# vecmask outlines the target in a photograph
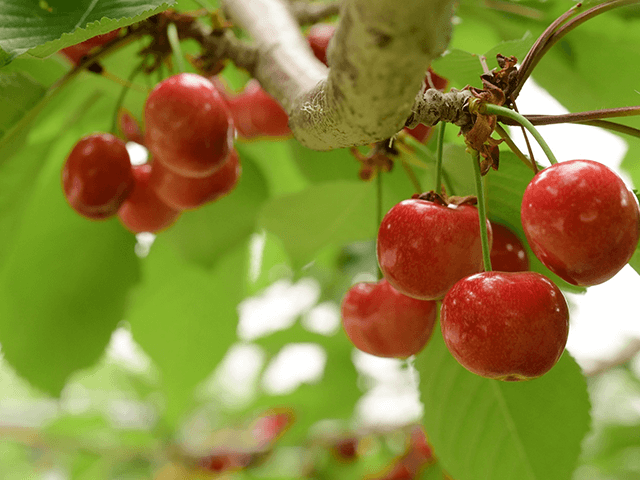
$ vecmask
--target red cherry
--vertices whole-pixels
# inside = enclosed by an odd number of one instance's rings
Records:
[[[492,222],[493,239],[493,243],[490,255],[492,269],[498,271],[510,272],[529,271],[529,263],[527,253],[521,241],[510,229],[503,225]]]
[[[501,272],[494,271],[480,273],[463,279],[454,285],[444,298],[441,309],[441,327],[445,343],[456,360],[469,371],[484,377],[509,381],[533,379],[547,372],[556,364],[564,350],[567,341],[569,325],[569,312],[565,299],[557,286],[543,275],[533,272]]]
[[[280,104],[262,88],[256,79],[250,79],[241,93],[234,95],[225,92],[225,98],[236,128],[240,136],[244,138],[251,138],[263,136],[280,137],[292,134],[288,124],[288,116]],[[224,85],[218,87],[224,89]]]
[[[70,153],[62,169],[62,184],[65,197],[72,208],[85,217],[95,220],[101,220],[115,215],[122,204],[131,193],[134,187],[134,179],[129,155],[123,141],[109,133],[95,133],[84,137],[78,141]]]
[[[294,415],[290,412],[285,411],[281,412],[270,413],[262,416],[257,419],[251,431],[253,439],[256,441],[258,449],[264,449],[270,444],[276,441],[294,422]]]
[[[335,31],[335,25],[331,24],[318,23],[312,26],[308,31],[307,38],[309,44],[315,56],[327,66],[327,49],[329,42]]]
[[[118,114],[118,125],[121,132],[128,141],[137,143],[144,146],[144,136],[138,121],[125,108],[121,108]]]
[[[376,283],[359,283],[352,286],[344,297],[341,306],[342,322],[345,332],[353,344],[360,350],[375,356],[405,358],[420,352],[430,338],[435,324],[437,307],[435,302],[419,300],[403,295],[391,286],[386,280],[383,279]]]
[[[155,233],[168,227],[174,223],[180,215],[180,212],[173,209],[162,202],[150,187],[149,182],[152,169],[152,164],[144,164],[133,167],[133,173],[135,180],[135,186],[131,194],[118,211],[118,216],[121,222],[126,228],[134,233],[149,232]]]
[[[334,444],[333,449],[337,457],[341,460],[347,461],[351,461],[355,460],[357,456],[358,442],[358,438],[345,438],[339,440]]]
[[[573,160],[556,164],[539,172],[526,188],[522,202],[521,219],[526,237],[534,253],[545,266],[571,284],[586,286],[600,284],[614,276],[629,260],[636,249],[640,234],[640,217],[636,198],[616,173],[598,162],[587,160]]]
[[[216,171],[226,160],[233,146],[234,129],[229,113],[223,99],[210,81],[196,74],[182,73],[168,78],[156,85],[147,99],[144,112],[146,129],[145,134],[145,143],[153,155],[155,160],[182,176],[197,177],[206,177]]]
[[[75,65],[80,64],[83,58],[92,50],[103,45],[119,36],[120,30],[119,28],[108,33],[96,36],[75,45],[63,49],[58,52],[71,61]]]
[[[162,201],[172,208],[179,211],[197,208],[220,198],[229,193],[236,186],[241,174],[241,168],[237,152],[234,148],[223,166],[209,177],[199,178],[183,177],[166,168],[163,164],[158,162],[153,164],[150,182],[151,187]]]
[[[377,257],[382,272],[391,285],[405,295],[424,300],[433,300],[442,298],[451,287],[461,278],[483,270],[483,264],[478,211],[471,205],[447,206],[430,201],[418,199],[410,199],[398,203],[386,214],[381,223],[377,239]],[[487,219],[487,225],[490,244],[492,239],[490,223]]]

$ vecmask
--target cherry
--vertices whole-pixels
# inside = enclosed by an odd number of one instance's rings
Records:
[[[155,233],[168,227],[174,223],[180,215],[180,212],[173,209],[162,202],[150,187],[149,182],[153,165],[147,163],[133,167],[133,174],[135,181],[135,186],[130,196],[123,204],[118,211],[118,216],[121,222],[126,228],[134,233],[149,232]]]
[[[435,324],[437,307],[435,302],[419,300],[403,295],[391,286],[387,280],[383,279],[376,283],[360,283],[353,285],[345,295],[341,305],[342,322],[344,330],[355,347],[374,356],[406,358],[421,351],[430,338]]]
[[[611,278],[629,261],[637,246],[640,234],[640,217],[636,198],[628,189],[620,177],[606,166],[592,160],[573,160],[559,163],[538,172],[526,188],[522,202],[521,219],[526,237],[534,253],[546,267],[571,284],[585,286],[600,284]]]
[[[335,25],[331,24],[318,23],[312,26],[308,31],[307,38],[309,44],[315,56],[327,66],[327,49],[329,42],[335,31]]]
[[[533,272],[504,272],[493,271],[479,273],[462,279],[454,285],[444,298],[441,309],[441,329],[446,346],[459,363],[468,370],[480,376],[506,381],[525,380],[538,377],[549,371],[557,362],[564,350],[567,341],[569,325],[569,313],[565,299],[556,285],[541,274]]]
[[[150,181],[151,187],[162,201],[172,208],[179,211],[197,208],[205,204],[216,200],[227,194],[237,185],[241,172],[241,168],[237,152],[234,148],[223,166],[208,177],[200,178],[183,177],[166,168],[163,164],[158,162],[153,165]]]
[[[352,461],[356,459],[358,452],[358,439],[354,437],[350,437],[337,440],[333,446],[333,451],[337,458],[343,461]]]
[[[93,49],[101,46],[118,37],[120,33],[120,28],[107,33],[93,37],[75,45],[61,49],[59,53],[66,57],[68,59],[75,65],[81,64],[83,58],[90,53]]]
[[[510,229],[503,225],[492,222],[493,239],[493,243],[490,255],[492,269],[497,271],[512,272],[525,271],[529,270],[529,262],[526,251],[520,239]]]
[[[280,137],[292,134],[288,124],[288,116],[279,103],[262,88],[256,79],[250,79],[242,92],[234,95],[226,92],[225,87],[220,82],[216,82],[220,91],[222,91],[233,119],[234,124],[240,136],[248,139],[263,136]]]
[[[475,207],[467,204],[447,206],[438,202],[416,198],[400,202],[391,209],[382,220],[377,237],[377,257],[382,272],[391,285],[403,294],[422,300],[434,300],[442,298],[451,287],[461,278],[483,270],[483,264],[478,211]],[[492,238],[490,222],[486,221],[490,243]]]
[[[118,114],[118,126],[123,135],[128,141],[137,143],[144,146],[144,136],[137,120],[126,109],[122,108]]]
[[[293,413],[288,411],[273,411],[258,418],[253,426],[251,430],[251,434],[256,443],[259,450],[263,450],[282,436],[295,420]]]
[[[195,177],[206,177],[216,171],[227,159],[233,144],[234,130],[230,115],[223,99],[210,81],[198,75],[189,73],[182,73],[168,78],[156,85],[147,99],[144,112],[146,129],[145,134],[145,143],[153,155],[155,160],[182,176]]]
[[[65,196],[70,206],[83,216],[95,220],[101,220],[115,215],[122,204],[131,193],[134,187],[134,178],[129,155],[123,141],[109,133],[95,133],[84,137],[78,141],[71,151],[62,169],[62,185]]]

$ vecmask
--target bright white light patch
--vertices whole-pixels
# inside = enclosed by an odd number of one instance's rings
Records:
[[[319,381],[322,377],[327,358],[325,350],[317,344],[308,343],[286,344],[268,366],[263,377],[262,383],[266,392],[272,395],[282,395],[290,393],[297,389],[301,384],[306,383],[310,384]]]
[[[268,334],[291,327],[295,322],[296,318],[308,310],[317,302],[320,295],[320,287],[317,281],[311,278],[303,278],[293,285],[289,279],[279,280],[265,289],[261,295],[245,299],[239,306],[239,317],[238,334],[241,339],[249,341]]]

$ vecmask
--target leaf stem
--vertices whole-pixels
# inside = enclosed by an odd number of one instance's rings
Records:
[[[550,148],[530,121],[522,115],[510,109],[492,104],[483,103],[479,107],[480,113],[484,113],[507,117],[517,122],[528,130],[537,141],[552,165],[558,163]]]
[[[442,173],[443,151],[444,136],[445,132],[446,124],[445,122],[440,122],[440,126],[438,130],[437,144],[436,155],[436,174],[435,189],[436,193],[441,193],[442,187]]]
[[[477,207],[478,209],[483,259],[484,268],[487,272],[492,270],[490,256],[490,248],[488,238],[487,220],[485,198],[481,173],[480,168],[479,152],[474,151],[472,155],[472,161],[474,169],[476,194],[478,201]]]
[[[175,61],[177,65],[178,71],[182,73],[185,72],[185,64],[180,44],[179,36],[177,28],[175,23],[170,23],[167,28],[167,34],[168,38]]]

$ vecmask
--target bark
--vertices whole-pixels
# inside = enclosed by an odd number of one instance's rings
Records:
[[[385,0],[343,0],[336,32],[328,48],[329,69],[314,57],[286,0],[222,0],[223,8],[232,21],[247,31],[256,43],[258,56],[253,73],[265,90],[279,100],[289,115],[291,128],[297,140],[309,148],[323,150],[367,144],[390,138],[403,128],[409,117],[413,123],[422,119],[424,112],[429,110],[430,101],[415,96],[420,92],[427,68],[445,49],[450,39],[454,0],[408,0],[401,2]],[[467,95],[453,92],[448,103],[460,109]],[[422,113],[411,115],[417,106]]]

